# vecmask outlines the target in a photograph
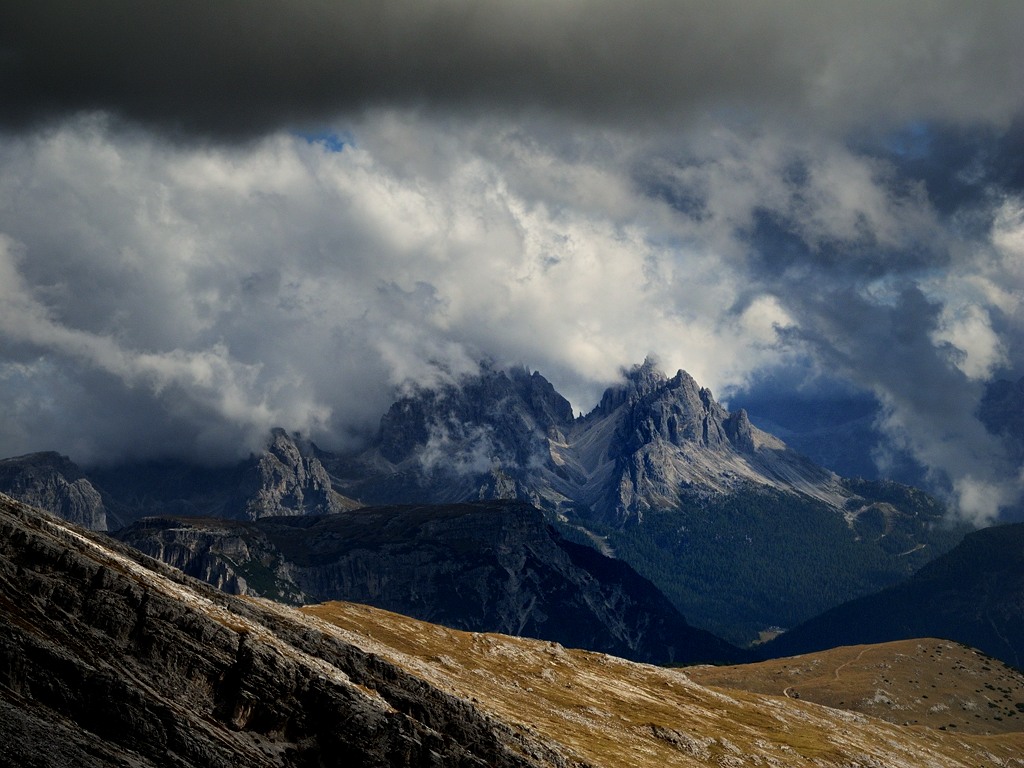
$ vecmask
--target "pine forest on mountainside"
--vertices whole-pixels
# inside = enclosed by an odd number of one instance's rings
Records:
[[[690,622],[742,646],[757,639],[762,632],[774,626],[785,629],[852,598],[870,593],[908,576],[931,558],[924,549],[914,550],[922,533],[880,537],[881,530],[871,530],[858,519],[860,538],[850,538],[847,520],[824,509],[820,502],[770,490],[750,489],[725,496],[696,499],[678,508],[647,513],[642,524],[596,529],[620,557],[657,585],[684,612]],[[914,495],[918,514],[935,526],[923,534],[931,556],[950,549],[962,536],[965,529],[947,527],[941,506],[920,491]],[[858,491],[867,496],[878,484],[859,483]],[[580,537],[579,533],[563,527],[564,535]]]

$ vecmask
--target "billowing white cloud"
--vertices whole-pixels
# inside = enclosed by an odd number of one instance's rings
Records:
[[[932,335],[933,343],[948,348],[950,361],[970,379],[987,380],[995,370],[1007,362],[1005,352],[997,334],[993,329],[986,309],[978,305],[957,303],[957,305],[946,304],[938,322],[938,326]]]
[[[472,152],[454,147],[443,160],[417,169],[404,157],[411,135],[386,127],[397,118],[386,114],[381,138],[337,152],[294,136],[274,136],[246,150],[174,147],[108,132],[101,121],[87,120],[40,137],[11,142],[3,149],[4,181],[0,188],[0,227],[5,234],[2,331],[10,366],[39,355],[105,372],[126,388],[150,392],[155,407],[181,389],[204,404],[208,417],[246,425],[248,435],[278,420],[336,443],[371,425],[397,384],[470,369],[484,355],[575,375],[579,407],[588,407],[621,366],[655,349],[714,384],[721,369],[745,370],[771,333],[763,324],[756,339],[744,340],[752,316],[739,323],[723,317],[738,295],[737,277],[705,243],[682,244],[684,231],[619,168],[630,156],[575,162],[516,137],[497,136]],[[7,453],[44,446],[41,432],[27,445],[22,438],[3,446]],[[417,128],[423,140],[443,142],[451,135],[427,124]],[[117,393],[87,407],[116,408]],[[575,188],[585,202],[571,205]],[[93,454],[120,447],[96,445]],[[223,450],[249,450],[246,442]]]

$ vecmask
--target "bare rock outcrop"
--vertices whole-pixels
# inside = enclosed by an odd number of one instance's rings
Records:
[[[100,494],[83,473],[70,459],[55,452],[42,452],[0,460],[0,491],[27,504],[47,510],[66,520],[93,530],[104,531],[108,529],[107,513]]]
[[[227,503],[225,512],[228,516],[252,520],[270,516],[338,513],[357,505],[333,490],[330,476],[318,458],[310,452],[304,451],[299,439],[292,437],[284,429],[274,429],[266,449],[261,455],[252,458],[243,470],[240,484],[235,494]]]
[[[47,768],[98,768],[113,765],[225,768],[284,766],[497,766],[505,768],[568,764],[555,746],[479,711],[471,702],[441,691],[401,668],[318,629],[314,621],[271,605],[229,597],[112,541],[0,495],[0,764]]]

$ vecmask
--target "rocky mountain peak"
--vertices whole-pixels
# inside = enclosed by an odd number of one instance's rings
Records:
[[[483,365],[479,374],[434,390],[418,390],[397,400],[380,421],[379,453],[393,465],[417,458],[433,469],[435,456],[439,451],[450,457],[460,453],[470,458],[464,469],[487,472],[492,464],[513,466],[528,464],[542,447],[543,438],[551,431],[558,432],[567,429],[573,422],[572,407],[541,374],[520,367],[504,371]]]
[[[621,383],[606,390],[599,405],[576,424],[565,444],[551,446],[556,475],[570,482],[552,481],[564,496],[583,499],[596,516],[617,525],[642,518],[648,510],[675,508],[684,494],[730,493],[747,484],[809,495],[839,509],[845,502],[845,494],[835,486],[835,477],[791,451],[780,441],[754,427],[745,411],[730,412],[716,401],[710,389],[701,387],[691,375],[680,369],[670,379],[651,358],[625,372]],[[602,478],[599,486],[593,478]]]
[[[779,441],[753,427],[745,411],[731,413],[682,369],[669,378],[651,357],[623,373],[622,382],[607,389],[598,405],[585,417],[574,419],[570,405],[541,374],[519,367],[503,371],[484,364],[478,374],[439,388],[415,390],[396,401],[382,419],[378,444],[350,464],[331,467],[346,494],[372,504],[430,501],[440,503],[500,497],[527,500],[551,511],[586,510],[599,519],[616,524],[641,516],[646,509],[676,507],[682,494],[695,490],[705,493],[731,492],[746,483],[809,494],[839,508],[846,502],[835,489],[832,475],[797,456]]]
[[[106,508],[100,494],[85,476],[80,468],[67,457],[55,452],[41,452],[23,456],[0,460],[0,490],[26,504],[50,510],[65,519],[93,530],[105,531],[108,527]]]
[[[534,413],[541,417],[540,423],[547,427],[565,427],[573,422],[574,416],[571,405],[568,400],[558,393],[551,382],[538,372],[529,373],[525,368],[513,369],[511,376],[512,381],[516,383],[521,395],[530,405]]]
[[[320,461],[298,435],[289,435],[284,429],[274,428],[271,433],[266,449],[259,457],[253,457],[243,471],[242,480],[233,498],[228,501],[225,510],[229,516],[253,520],[268,516],[336,513],[351,507],[342,496],[333,490],[330,476]]]
[[[634,404],[655,393],[664,387],[668,378],[652,358],[648,356],[643,363],[632,367],[628,370],[623,369],[623,381],[606,389],[599,404],[591,414],[608,415],[625,403]]]
[[[627,380],[634,385],[638,393],[642,395],[660,386],[667,380],[667,376],[661,369],[656,360],[648,355],[642,364],[634,365],[626,375]]]
[[[644,363],[631,369],[622,384],[606,390],[598,407],[592,412],[592,416],[607,417],[622,409],[619,437],[623,451],[632,452],[656,440],[663,440],[673,445],[693,444],[706,448],[730,447],[743,451],[754,451],[752,426],[745,411],[731,414],[715,400],[710,389],[700,387],[694,378],[681,369],[669,379],[650,357]]]

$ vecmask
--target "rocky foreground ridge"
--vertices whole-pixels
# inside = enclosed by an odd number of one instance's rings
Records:
[[[114,765],[202,767],[224,766],[514,766],[569,765],[554,747],[488,716],[469,702],[450,695],[292,611],[228,596],[124,547],[0,495],[0,760],[2,764],[84,768]]]
[[[305,616],[279,604],[227,596],[112,541],[0,496],[0,762],[49,768],[105,766],[529,766],[682,766],[733,765],[914,768],[1024,765],[1024,735],[1017,733],[983,737],[896,726],[864,716],[781,697],[707,688],[690,680],[684,672],[630,663],[607,655],[575,652],[556,644],[450,630],[345,602],[307,608]]]

